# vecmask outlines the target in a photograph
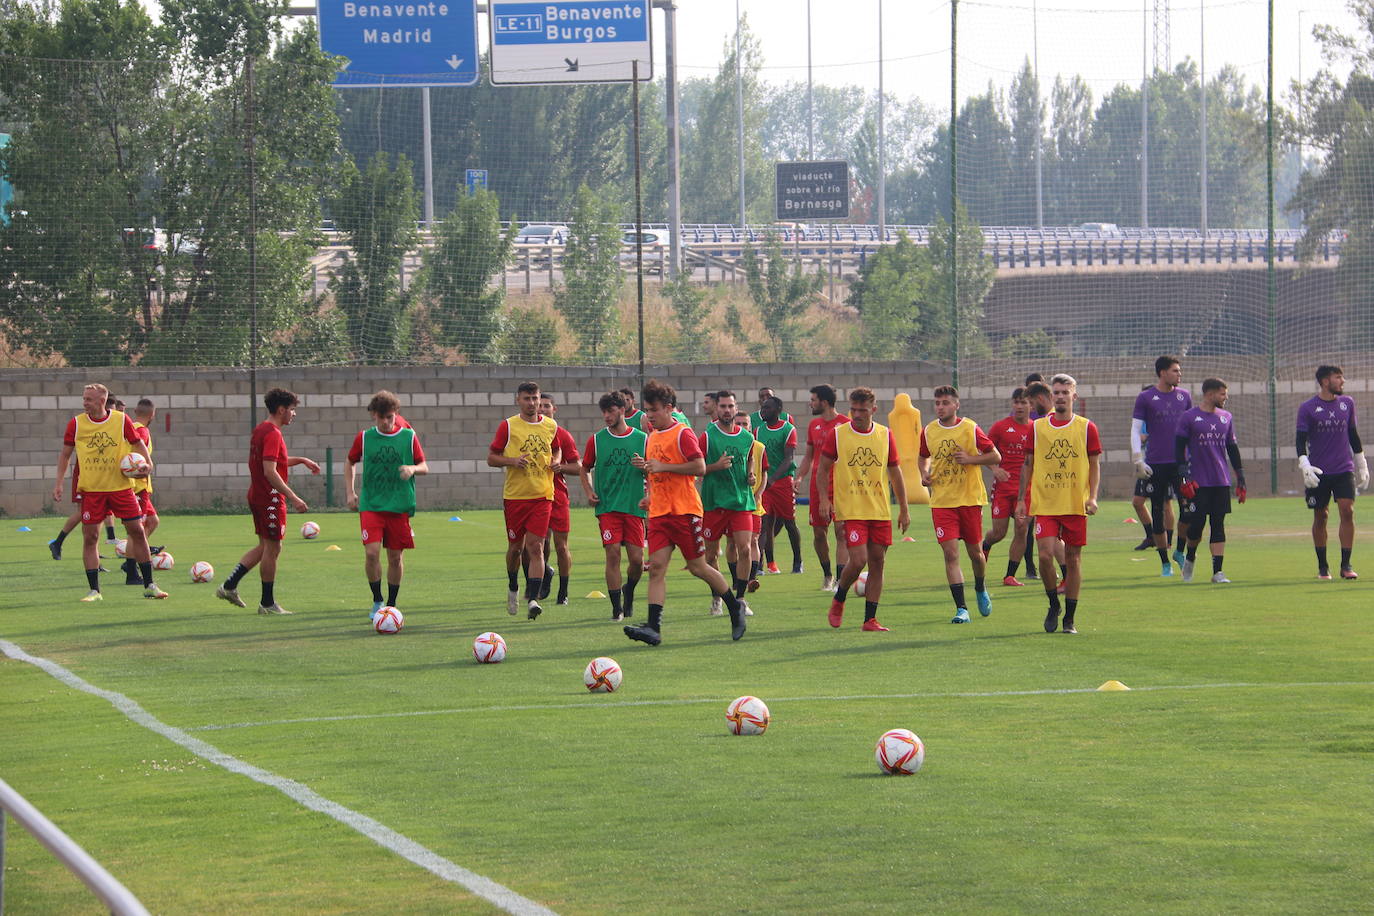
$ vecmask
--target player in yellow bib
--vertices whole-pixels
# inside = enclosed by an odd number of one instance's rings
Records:
[[[1016,509],[1018,519],[1035,515],[1034,535],[1040,558],[1040,570],[1049,605],[1043,628],[1052,634],[1058,627],[1061,608],[1056,586],[1054,551],[1056,540],[1062,539],[1064,551],[1065,583],[1062,632],[1076,634],[1075,617],[1081,585],[1081,551],[1087,540],[1087,517],[1096,513],[1100,476],[1099,461],[1102,448],[1095,423],[1073,412],[1077,382],[1068,374],[1057,374],[1050,380],[1054,412],[1033,422],[1033,442],[1022,470],[1021,487]]]
[[[985,617],[991,614],[992,602],[985,584],[986,562],[982,547],[982,508],[986,501],[981,466],[999,463],[1001,455],[984,431],[972,420],[958,416],[960,402],[956,388],[946,385],[934,390],[935,419],[922,430],[918,463],[924,485],[930,488],[932,517],[937,539],[942,551],[947,579],[956,609],[952,624],[969,623],[958,545],[963,540],[973,568],[976,600],[979,613]]]

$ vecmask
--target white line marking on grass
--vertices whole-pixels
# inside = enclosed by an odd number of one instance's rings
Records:
[[[309,717],[236,723],[214,724],[192,727],[187,731],[211,731],[286,725],[394,718],[418,717],[500,712],[575,709],[601,710],[649,706],[693,705],[722,702],[720,697],[607,702],[528,704],[499,705],[400,712]],[[911,693],[769,697],[767,703],[910,699],[989,698],[1096,693],[1097,687],[1082,687],[973,692]],[[1163,685],[1130,687],[1131,692],[1225,689],[1287,689],[1333,687],[1374,687],[1374,681],[1348,682],[1258,683],[1245,682],[1179,685]]]
[[[12,659],[30,664],[44,671],[68,686],[106,700],[132,721],[168,739],[218,766],[277,790],[304,807],[322,813],[359,832],[377,844],[445,880],[459,885],[509,913],[533,916],[556,916],[553,911],[512,891],[504,886],[454,863],[374,819],[325,798],[303,784],[242,761],[179,729],[163,723],[130,698],[120,693],[96,687],[54,661],[30,655],[12,642],[0,640],[0,650]]]

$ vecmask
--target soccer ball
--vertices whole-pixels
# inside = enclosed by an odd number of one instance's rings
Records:
[[[727,727],[733,735],[755,735],[764,733],[770,722],[770,714],[765,702],[753,696],[742,696],[730,703],[726,712]]]
[[[161,570],[171,570],[174,566],[174,559],[172,555],[164,551],[152,556],[152,565],[154,569]]]
[[[116,555],[121,558],[127,558],[128,541],[124,538],[120,538],[116,540],[114,547]]]
[[[854,592],[856,596],[862,597],[865,596],[868,579],[868,571],[864,570],[858,576],[854,585]]]
[[[378,611],[373,620],[373,625],[376,632],[383,635],[392,635],[400,632],[404,625],[403,615],[399,609],[387,606]]]
[[[203,561],[198,561],[192,565],[190,572],[191,580],[195,583],[207,583],[212,581],[214,577],[214,568],[209,562]]]
[[[498,634],[494,632],[484,632],[475,639],[473,645],[473,655],[478,662],[495,664],[503,661],[507,653],[506,641]]]
[[[894,775],[911,775],[920,770],[923,764],[925,748],[921,739],[910,730],[899,728],[885,732],[878,740],[875,750],[875,759],[880,770],[884,773]]]
[[[302,524],[300,531],[303,538],[308,539],[316,539],[320,533],[320,527],[315,521],[308,521]]]
[[[140,453],[132,452],[122,457],[119,464],[121,473],[127,477],[138,477],[145,473],[149,467],[148,461]]]
[[[599,657],[592,660],[586,667],[584,671],[584,683],[590,692],[614,692],[622,683],[622,670],[616,661],[608,657]]]

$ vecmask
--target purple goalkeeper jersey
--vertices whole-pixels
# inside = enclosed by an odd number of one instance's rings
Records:
[[[1297,431],[1308,435],[1308,456],[1311,464],[1327,474],[1352,472],[1354,466],[1348,431],[1356,425],[1355,404],[1351,396],[1341,395],[1328,402],[1316,395],[1301,405],[1297,415]]]
[[[1132,415],[1133,419],[1143,420],[1149,429],[1144,458],[1148,464],[1170,464],[1174,462],[1174,439],[1179,430],[1177,424],[1178,418],[1192,407],[1190,392],[1181,388],[1176,388],[1169,392],[1162,392],[1152,386],[1137,395]]]
[[[1183,413],[1178,420],[1176,438],[1187,440],[1187,454],[1191,469],[1191,479],[1200,486],[1229,486],[1231,482],[1227,449],[1228,443],[1236,443],[1232,413],[1220,408],[1211,413],[1200,408],[1192,408]]]

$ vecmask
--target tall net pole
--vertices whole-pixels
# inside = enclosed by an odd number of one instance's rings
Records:
[[[639,60],[633,60],[632,66],[633,141],[635,202],[635,247],[636,269],[638,353],[639,383],[642,389],[645,379],[645,355],[643,245],[644,232],[643,219],[641,163],[639,66]]]
[[[1277,332],[1276,314],[1277,284],[1275,261],[1274,126],[1274,13],[1273,0],[1269,0],[1267,8],[1266,107],[1266,150],[1267,172],[1266,195],[1267,222],[1266,257],[1267,291],[1268,359],[1267,389],[1270,419],[1270,475],[1271,495],[1278,493],[1277,368],[1276,364]]]
[[[255,425],[255,416],[257,397],[257,371],[259,343],[257,282],[256,218],[257,214],[255,160],[255,134],[254,61],[251,51],[246,59],[245,70],[246,104],[245,103],[248,209],[248,289],[250,312],[250,431]]]
[[[950,151],[950,233],[949,253],[951,336],[952,385],[957,388],[959,381],[959,344],[960,336],[958,302],[958,274],[957,237],[958,223],[957,183],[957,27],[958,5],[957,0],[951,0],[950,121],[949,125]]]

